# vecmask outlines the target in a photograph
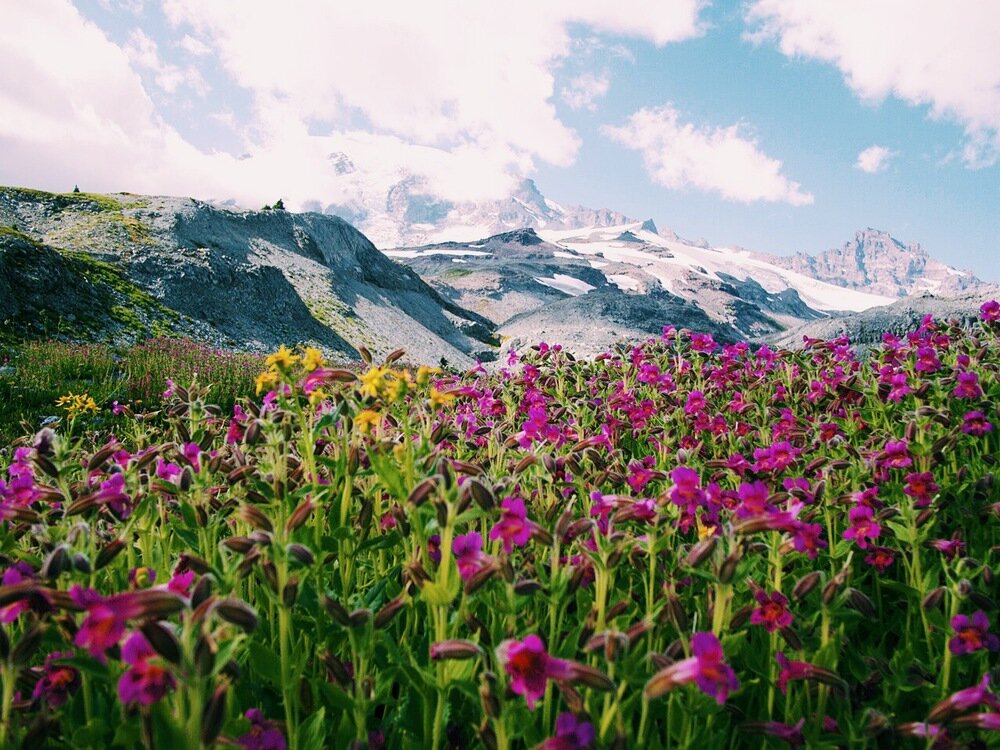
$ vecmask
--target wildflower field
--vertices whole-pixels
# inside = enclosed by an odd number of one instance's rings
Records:
[[[461,376],[399,366],[399,354],[356,371],[332,366],[315,350],[280,350],[261,364],[255,395],[223,409],[203,370],[177,375],[160,396],[113,404],[78,390],[49,407],[62,421],[15,441],[0,483],[2,747],[107,748],[521,748],[996,747],[1000,736],[998,592],[994,571],[1000,561],[1000,304],[990,302],[972,331],[932,319],[859,358],[846,340],[810,341],[795,353],[744,344],[719,346],[710,336],[666,329],[661,337],[584,361],[546,344],[512,356],[497,374],[477,368]]]

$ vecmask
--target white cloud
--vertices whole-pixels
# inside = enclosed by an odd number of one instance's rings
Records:
[[[162,7],[173,25],[155,38],[139,29],[120,47],[67,0],[34,0],[7,8],[0,43],[0,68],[19,71],[0,80],[0,183],[21,183],[51,189],[125,190],[234,200],[255,207],[282,195],[290,209],[316,199],[325,204],[358,200],[385,204],[388,187],[412,176],[411,192],[425,191],[447,199],[476,199],[501,195],[540,162],[571,164],[579,147],[579,137],[559,119],[553,100],[560,64],[575,54],[571,34],[615,34],[662,44],[700,34],[700,0],[661,4],[643,0],[621,0],[612,14],[600,0],[476,4],[447,0],[392,5],[392,13],[366,2],[301,2],[280,7],[266,2],[170,0]],[[151,95],[162,89],[180,98],[183,89],[204,82],[193,65],[217,67],[249,96],[251,116],[237,95],[215,110],[218,124],[229,125],[235,135],[234,155],[198,150],[161,116]],[[334,151],[347,151],[359,168],[355,174],[339,175],[327,158]],[[197,102],[202,119],[213,116],[208,102]]]
[[[882,171],[886,168],[890,159],[897,153],[883,146],[874,145],[865,149],[859,153],[855,164],[855,168],[867,173],[872,174]]]
[[[656,108],[644,108],[632,114],[627,123],[622,127],[603,126],[602,133],[616,142],[641,153],[646,170],[653,182],[672,189],[693,188],[703,191],[716,193],[728,200],[745,203],[759,201],[782,202],[797,206],[813,204],[813,196],[781,174],[782,163],[762,152],[754,139],[743,136],[739,125],[724,127],[698,127],[694,124],[681,122],[679,114],[671,104]]]
[[[132,31],[124,48],[125,53],[133,65],[151,72],[158,87],[167,93],[172,94],[182,85],[190,86],[199,96],[204,96],[208,91],[208,86],[198,70],[191,66],[184,68],[163,61],[160,56],[157,43],[143,31],[137,28]]]
[[[607,74],[596,75],[592,73],[584,73],[570,80],[560,91],[560,95],[563,101],[573,110],[586,109],[592,111],[596,110],[596,100],[606,94],[610,86],[610,80]]]
[[[841,71],[848,86],[862,99],[877,102],[891,95],[911,105],[928,106],[932,118],[954,120],[965,129],[967,138],[963,148],[963,159],[970,168],[994,165],[1000,157],[1000,5],[996,0],[846,0],[752,0],[745,17],[754,30],[748,36],[758,42],[774,39],[785,55],[812,58],[834,64]]]
[[[190,54],[199,57],[207,55],[211,50],[205,43],[197,39],[189,34],[185,34],[178,43],[178,46]]]
[[[484,176],[494,186],[532,172],[539,161],[564,167],[574,162],[581,143],[577,134],[559,119],[553,101],[556,68],[574,52],[569,28],[624,35],[662,44],[702,34],[698,17],[702,0],[662,3],[645,0],[623,0],[610,10],[602,0],[514,0],[502,3],[470,3],[463,0],[430,0],[426,2],[386,4],[355,0],[333,3],[317,0],[286,5],[278,13],[270,3],[229,0],[207,3],[196,0],[168,0],[163,9],[178,31],[192,34],[213,50],[223,68],[253,97],[260,141],[271,142],[279,135],[269,129],[279,117],[307,123],[323,123],[332,136],[356,131],[359,124],[370,132],[415,147],[443,150],[439,164],[491,165],[502,174]],[[454,183],[447,175],[428,176],[441,182]],[[427,161],[418,151],[410,161]]]

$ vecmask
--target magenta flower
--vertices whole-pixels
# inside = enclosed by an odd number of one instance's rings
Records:
[[[746,732],[768,736],[784,741],[794,750],[805,745],[805,740],[802,730],[806,719],[801,719],[794,725],[789,725],[778,721],[746,722],[740,725],[740,729]]]
[[[77,691],[81,684],[81,677],[79,671],[72,666],[55,663],[60,659],[73,657],[73,652],[53,652],[48,655],[42,668],[42,675],[35,684],[32,695],[33,700],[43,700],[52,708],[57,708],[65,704],[71,695]]]
[[[200,471],[200,463],[201,449],[198,444],[189,442],[183,445],[182,454],[185,459],[196,473]]]
[[[755,598],[759,606],[751,613],[751,622],[755,624],[762,624],[770,634],[789,626],[793,620],[793,616],[787,609],[788,601],[786,597],[779,592],[775,592],[769,595],[762,591],[756,591]]]
[[[906,468],[913,464],[909,452],[907,440],[900,441],[887,441],[882,455],[882,466],[890,468]]]
[[[923,508],[928,506],[932,503],[933,496],[940,488],[934,481],[933,475],[929,472],[923,472],[919,473],[911,473],[906,476],[906,485],[903,490],[905,494],[915,499],[914,507],[919,508]]]
[[[947,560],[953,560],[965,550],[966,543],[960,539],[957,535],[951,539],[938,539],[930,541],[928,545],[941,552]]]
[[[651,678],[645,686],[645,693],[648,699],[658,697],[678,685],[694,682],[702,692],[712,697],[721,705],[725,702],[730,692],[737,690],[740,683],[731,667],[723,661],[724,655],[721,645],[715,635],[709,632],[697,632],[691,639],[692,656],[666,667]]]
[[[87,613],[73,640],[76,645],[87,649],[92,656],[103,663],[106,651],[119,643],[124,634],[127,621],[139,617],[161,617],[183,608],[183,600],[170,592],[147,589],[104,597],[92,589],[84,589],[74,584],[69,591],[70,599]]]
[[[695,470],[688,467],[680,466],[671,471],[670,478],[674,486],[670,491],[669,498],[672,503],[686,510],[690,513],[694,513],[697,507],[705,502],[705,492],[701,489],[699,475]]]
[[[825,549],[828,545],[823,536],[823,529],[821,525],[795,521],[791,529],[792,539],[794,547],[797,551],[807,554],[810,559],[815,559],[820,549]]]
[[[880,546],[876,546],[865,556],[865,562],[872,566],[880,573],[884,572],[895,562],[895,552],[890,548]]]
[[[452,549],[460,575],[463,581],[467,581],[489,562],[489,558],[481,552],[483,540],[479,532],[471,532],[467,534],[456,536],[452,544]],[[438,562],[440,559],[440,552],[438,552]]]
[[[957,375],[957,384],[952,393],[957,399],[976,399],[983,396],[983,391],[979,384],[978,374],[972,372],[959,372]]]
[[[573,713],[565,712],[560,714],[556,721],[556,731],[555,736],[546,740],[538,746],[535,750],[585,750],[593,744],[595,737],[594,725],[589,722],[579,720]]]
[[[898,402],[907,395],[914,391],[909,385],[908,378],[905,372],[900,372],[891,376],[889,381],[891,388],[886,398],[891,401]]]
[[[128,638],[122,649],[122,660],[132,666],[119,678],[118,691],[121,703],[126,705],[137,703],[143,705],[150,705],[158,701],[177,686],[172,674],[162,663],[141,632],[135,632]]]
[[[514,545],[521,546],[525,545],[531,537],[533,525],[527,518],[526,508],[522,499],[513,497],[506,497],[501,504],[502,518],[491,530],[489,536],[491,540],[501,539],[505,551],[508,555],[512,553]]]
[[[966,413],[963,418],[963,422],[962,431],[973,436],[980,437],[992,431],[993,427],[992,423],[988,421],[987,416],[981,411],[975,410]]]
[[[843,532],[843,539],[853,539],[860,549],[868,549],[868,539],[878,539],[881,529],[879,524],[873,520],[873,510],[867,506],[859,505],[851,508],[849,512],[849,520],[852,525]]]
[[[560,680],[572,679],[574,672],[571,662],[553,657],[547,654],[544,644],[537,635],[530,634],[521,641],[509,640],[502,642],[495,652],[511,679],[511,688],[514,693],[525,697],[529,710],[533,710],[535,702],[544,695],[545,687],[547,679]]]
[[[951,622],[951,626],[955,633],[948,643],[951,652],[956,655],[968,654],[981,650],[996,651],[1000,650],[1000,638],[988,632],[990,624],[985,612],[978,610],[973,615],[971,619],[965,615],[959,614],[954,616]]]
[[[774,510],[773,506],[768,502],[770,495],[770,489],[764,482],[756,481],[750,483],[741,483],[737,492],[741,504],[736,511],[736,516],[740,518],[759,516]]]
[[[996,300],[990,300],[983,303],[980,308],[980,320],[987,322],[993,322],[1000,321],[1000,303]]]
[[[440,549],[441,540],[439,534],[433,534],[428,538],[427,549],[429,559],[436,565],[440,563],[441,559],[441,547]],[[455,545],[459,537],[453,541],[453,552],[457,558],[458,554]],[[481,536],[477,549],[481,549]]]
[[[964,712],[976,706],[983,705],[995,710],[1000,709],[1000,699],[988,690],[991,676],[987,673],[982,676],[981,681],[974,686],[957,691],[947,698],[937,704],[932,710],[928,718],[932,721],[937,721],[947,716]]]
[[[35,571],[29,564],[19,560],[6,569],[0,581],[5,586],[11,585],[35,578]],[[0,623],[8,624],[16,620],[21,614],[29,609],[30,605],[27,599],[22,599],[0,608]]]
[[[809,679],[813,671],[813,665],[806,662],[788,660],[782,651],[776,653],[776,661],[781,669],[779,675],[777,685],[784,695],[787,691],[787,685],[789,681],[797,679]]]
[[[252,723],[249,732],[236,739],[237,744],[247,750],[286,750],[286,740],[280,729],[276,727],[274,723],[266,719],[261,711],[256,708],[246,710],[245,717]]]

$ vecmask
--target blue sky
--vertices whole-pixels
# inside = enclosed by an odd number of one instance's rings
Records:
[[[449,200],[500,197],[522,177],[532,177],[545,195],[559,202],[610,208],[669,227],[685,237],[779,253],[822,250],[842,243],[864,226],[880,227],[952,264],[998,281],[997,241],[1000,227],[1000,4],[987,0],[887,0],[617,1],[485,2],[361,3],[164,0],[41,0],[9,6],[0,36],[0,66],[21,72],[0,82],[0,183],[191,195],[254,207],[282,196],[290,207],[384,204],[386,191],[404,175],[415,176],[422,191]],[[339,175],[331,166],[330,153],[347,153],[356,171]]]

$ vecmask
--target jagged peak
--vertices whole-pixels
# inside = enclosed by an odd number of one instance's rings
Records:
[[[508,243],[526,245],[534,245],[543,243],[543,239],[539,237],[534,228],[530,227],[526,227],[493,235],[480,242],[489,242]]]
[[[647,231],[658,235],[659,233],[655,224],[652,218],[650,218],[641,223],[640,230]]]

